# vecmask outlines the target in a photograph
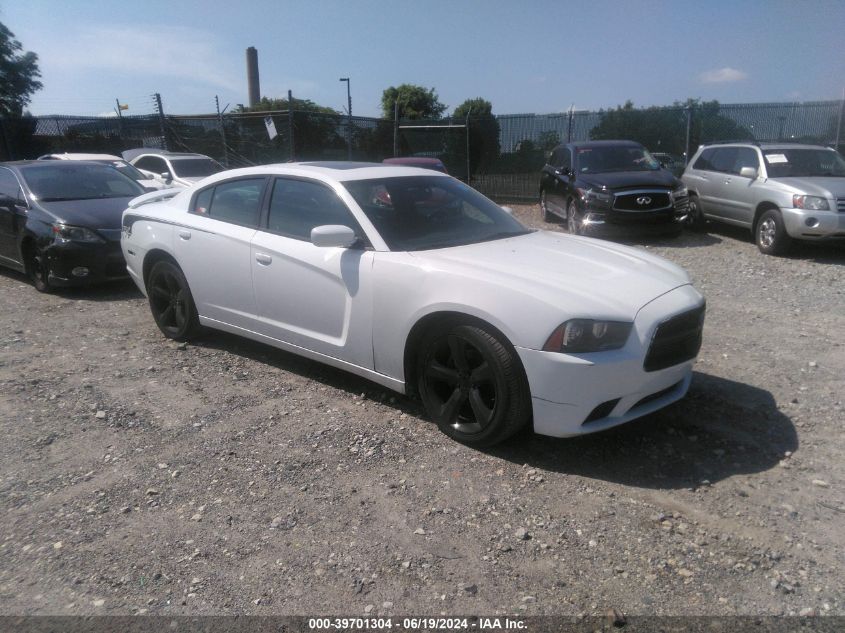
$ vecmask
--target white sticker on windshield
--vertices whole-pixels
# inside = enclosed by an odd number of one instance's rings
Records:
[[[772,164],[783,163],[788,163],[787,157],[783,154],[766,154],[765,157],[768,163]]]

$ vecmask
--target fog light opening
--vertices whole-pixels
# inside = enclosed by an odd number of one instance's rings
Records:
[[[73,276],[78,277],[86,277],[89,273],[89,269],[85,267],[76,267],[71,270]]]
[[[807,227],[814,228],[818,226],[820,221],[816,218],[814,217],[810,217],[805,219],[805,224]]]

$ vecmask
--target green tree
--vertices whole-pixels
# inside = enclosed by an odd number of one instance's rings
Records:
[[[718,101],[703,102],[698,99],[689,99],[684,102],[676,102],[670,107],[635,108],[631,100],[615,109],[600,112],[601,122],[590,131],[591,139],[623,139],[637,141],[651,150],[681,154],[685,153],[688,111],[692,113],[692,125],[690,131],[690,148],[692,152],[702,142],[733,139],[753,139],[751,132],[728,117],[721,115]]]
[[[487,172],[500,155],[500,127],[498,121],[492,112],[492,106],[491,101],[479,97],[471,99],[467,99],[454,110],[453,117],[457,124],[468,120],[469,126],[469,145],[470,167],[471,173]],[[457,134],[453,131],[448,135],[447,154],[454,163],[450,168],[450,172],[459,174],[466,172],[466,154],[467,138],[465,134]]]
[[[403,119],[439,119],[448,107],[441,103],[437,94],[433,88],[427,89],[421,86],[409,84],[403,84],[397,87],[392,86],[384,90],[381,101],[383,117],[389,119],[394,119],[394,105],[398,100],[399,106],[399,116]]]
[[[23,108],[29,104],[31,95],[42,88],[42,83],[36,79],[41,76],[37,63],[38,57],[34,52],[22,52],[22,44],[14,39],[14,35],[4,24],[0,23],[0,116],[13,116],[18,117],[23,114]]]

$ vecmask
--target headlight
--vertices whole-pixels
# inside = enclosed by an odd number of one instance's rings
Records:
[[[586,319],[573,319],[560,325],[549,337],[543,347],[543,351],[570,353],[579,353],[603,351],[622,348],[625,344],[632,328],[632,323],[608,321],[601,321]]]
[[[810,210],[829,210],[828,202],[824,197],[804,195],[793,195],[793,207],[796,208]]]
[[[52,228],[56,241],[69,242],[67,241],[90,243],[101,243],[105,241],[103,238],[93,231],[84,227],[79,227],[61,224],[53,224]]]
[[[609,207],[613,200],[613,196],[611,193],[594,189],[577,189],[582,199],[588,206],[599,207]]]
[[[673,198],[675,199],[688,197],[688,190],[686,186],[681,186],[673,191],[672,194]]]

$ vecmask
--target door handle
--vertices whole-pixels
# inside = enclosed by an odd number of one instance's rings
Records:
[[[191,232],[186,230],[179,230],[178,233],[179,237],[183,240],[189,240],[191,237]]]
[[[265,266],[270,265],[272,261],[272,257],[268,255],[260,253],[255,254],[255,260],[260,264]]]

